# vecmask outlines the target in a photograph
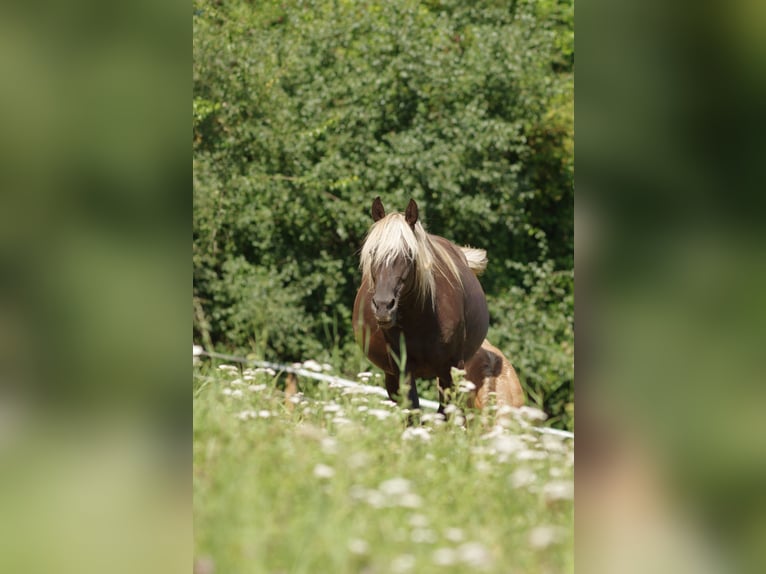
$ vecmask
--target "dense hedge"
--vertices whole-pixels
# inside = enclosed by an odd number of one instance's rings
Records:
[[[195,0],[193,133],[194,201],[194,338],[206,343],[286,360],[313,358],[333,361],[339,368],[351,368],[348,357],[358,358],[350,334],[351,307],[359,278],[357,252],[370,223],[369,206],[377,194],[389,210],[402,210],[411,196],[417,200],[427,229],[461,243],[487,248],[490,264],[482,280],[492,311],[491,341],[509,354],[533,399],[569,426],[573,383],[573,54],[571,1],[501,2],[416,1],[366,2],[335,0],[264,2]]]

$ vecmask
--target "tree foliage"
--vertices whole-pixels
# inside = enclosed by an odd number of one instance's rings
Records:
[[[193,257],[194,269],[195,339],[287,360],[327,357],[332,348],[342,356],[353,347],[350,329],[351,308],[359,279],[357,253],[370,224],[369,205],[380,194],[388,210],[402,210],[411,196],[418,201],[428,230],[460,243],[487,248],[490,264],[482,280],[490,304],[492,340],[516,363],[532,399],[568,425],[573,382],[573,54],[571,1],[461,2],[453,0],[362,2],[343,0],[270,1],[196,0],[194,7],[193,129],[194,205]]]

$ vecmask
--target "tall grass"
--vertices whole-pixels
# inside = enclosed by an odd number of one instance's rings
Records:
[[[407,427],[407,412],[373,395],[343,392],[326,384],[300,380],[302,393],[286,398],[274,373],[227,366],[195,366],[194,385],[194,490],[195,559],[198,570],[232,573],[283,573],[512,572],[568,572],[573,570],[573,441],[531,432],[516,414],[498,422],[496,413],[453,412],[446,424],[432,415],[422,415],[422,424]]]

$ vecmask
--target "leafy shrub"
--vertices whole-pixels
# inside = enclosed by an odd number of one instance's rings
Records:
[[[193,78],[194,222],[193,238],[195,337],[233,349],[244,349],[282,360],[304,359],[309,352],[326,361],[333,354],[339,368],[357,364],[350,331],[351,308],[359,279],[357,254],[370,223],[369,207],[374,196],[381,195],[388,210],[402,210],[411,196],[418,200],[427,229],[457,242],[488,248],[491,261],[482,281],[493,309],[492,343],[508,347],[524,366],[529,389],[547,398],[551,388],[572,390],[559,347],[568,335],[556,296],[572,299],[573,217],[571,3],[412,1],[373,3],[320,0],[248,3],[243,0],[195,1]],[[530,328],[538,317],[556,317],[555,333],[546,333],[542,326],[516,334],[514,321]],[[545,269],[550,281],[537,288],[534,269]],[[540,399],[553,410],[571,401],[571,395],[561,402]]]

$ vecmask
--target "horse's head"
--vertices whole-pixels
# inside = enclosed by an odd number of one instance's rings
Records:
[[[400,298],[412,289],[415,279],[415,253],[394,245],[382,245],[380,251],[388,254],[383,257],[375,257],[369,269],[372,293],[371,304],[373,313],[378,324],[382,329],[387,329],[397,324]],[[403,218],[410,229],[414,229],[418,216],[418,206],[411,198]],[[385,217],[385,211],[381,201],[378,196],[373,203],[371,212],[373,219],[376,223]]]
[[[371,305],[376,321],[381,328],[386,329],[394,326],[397,322],[400,296],[408,290],[408,285],[411,275],[412,262],[400,256],[389,266],[380,268],[373,272]]]

